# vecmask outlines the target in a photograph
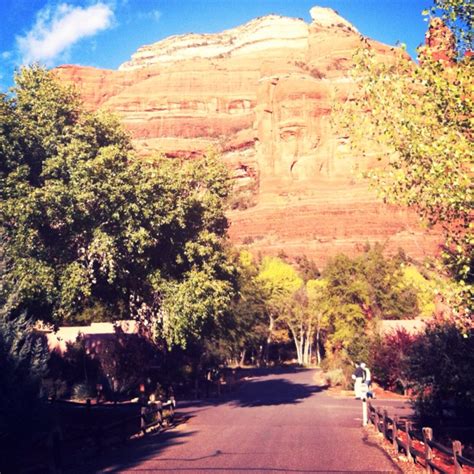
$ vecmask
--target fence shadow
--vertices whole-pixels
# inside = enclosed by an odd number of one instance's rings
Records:
[[[324,391],[327,387],[318,385],[314,382],[307,383],[308,377],[303,373],[308,370],[290,367],[271,369],[255,369],[247,370],[242,373],[243,378],[233,391],[224,392],[218,397],[182,402],[178,401],[177,414],[179,415],[181,409],[181,421],[185,422],[187,418],[191,418],[198,415],[200,411],[210,409],[219,405],[226,404],[237,407],[249,407],[277,406],[300,403],[314,394]],[[80,473],[101,472],[122,472],[144,463],[157,456],[171,446],[189,442],[195,431],[180,431],[172,429],[152,435],[148,435],[142,439],[129,441],[126,446],[126,451],[121,449],[103,454],[101,458],[93,463],[71,471]],[[302,382],[288,380],[283,375],[301,373]]]
[[[147,435],[146,437],[128,441],[126,445],[108,451],[95,459],[85,463],[81,466],[75,466],[65,470],[66,473],[89,474],[97,472],[103,472],[112,473],[123,472],[145,462],[150,459],[154,458],[169,447],[187,442],[187,439],[193,435],[193,432],[184,432],[172,429],[165,431]]]

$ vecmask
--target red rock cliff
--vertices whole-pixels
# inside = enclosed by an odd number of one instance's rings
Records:
[[[352,85],[350,76],[351,58],[360,41],[360,35],[354,27],[330,9],[316,7],[311,10],[312,21],[309,25],[302,20],[272,15],[256,19],[242,26],[216,34],[194,34],[175,36],[141,48],[116,71],[64,65],[56,70],[60,79],[77,84],[87,106],[93,109],[103,108],[117,113],[131,133],[138,153],[146,154],[158,151],[171,156],[191,156],[204,153],[210,147],[216,148],[232,170],[236,179],[237,195],[229,214],[231,239],[238,244],[246,243],[254,250],[269,253],[306,254],[322,263],[331,255],[340,252],[351,254],[360,251],[367,242],[382,242],[390,252],[400,247],[415,258],[435,254],[439,236],[420,229],[416,215],[405,209],[385,206],[357,175],[374,164],[375,152],[364,157],[354,157],[347,144],[347,137],[338,136],[329,123],[331,110],[336,100],[346,100]],[[371,41],[372,46],[382,58],[390,56],[390,47]]]

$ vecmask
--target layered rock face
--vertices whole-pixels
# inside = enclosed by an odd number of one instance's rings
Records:
[[[219,151],[235,177],[236,194],[229,212],[231,240],[266,254],[276,254],[283,250],[288,256],[305,254],[323,264],[329,256],[341,252],[352,254],[359,252],[367,243],[382,242],[390,253],[401,247],[411,256],[419,258],[435,254],[440,236],[421,229],[416,216],[405,209],[390,207],[380,202],[359,175],[363,171],[375,165],[377,152],[367,153],[364,157],[354,156],[348,145],[348,137],[342,136],[331,126],[330,116],[335,103],[349,99],[353,84],[350,74],[352,55],[360,43],[360,36],[355,27],[329,9],[316,7],[311,10],[312,22],[272,15],[256,19],[242,26],[216,34],[194,34],[175,36],[141,48],[116,71],[64,65],[56,70],[62,81],[77,84],[87,106],[93,109],[103,108],[119,115],[132,136],[138,152],[143,155],[158,152],[174,157],[191,157],[205,153],[210,147]],[[391,47],[370,41],[381,60],[390,60]]]

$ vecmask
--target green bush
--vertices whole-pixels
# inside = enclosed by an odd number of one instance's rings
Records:
[[[453,323],[445,323],[430,325],[423,335],[414,342],[409,352],[407,370],[416,402],[416,407],[421,415],[429,416],[442,417],[448,412],[468,422],[474,420],[474,331],[464,332]]]

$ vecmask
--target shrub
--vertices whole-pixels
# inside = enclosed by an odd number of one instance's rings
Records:
[[[257,202],[255,196],[251,194],[234,194],[230,199],[229,205],[232,210],[245,210],[255,206]]]
[[[323,72],[316,68],[313,68],[310,72],[311,76],[318,79],[322,79],[326,77],[326,76]]]
[[[47,398],[57,399],[66,398],[69,393],[67,381],[53,378],[46,378],[42,381],[42,385],[41,387],[42,391],[42,395]]]
[[[446,413],[443,408],[449,407],[449,411],[457,416],[462,417],[466,423],[474,418],[473,408],[474,404],[474,331],[464,332],[453,323],[443,323],[430,325],[423,335],[414,342],[409,352],[407,371],[410,378],[416,401],[416,406],[420,414],[439,417]]]
[[[331,386],[339,386],[343,389],[351,389],[353,385],[351,376],[354,368],[350,359],[344,353],[336,352],[328,353],[326,358],[323,360],[322,367],[325,371],[328,382]]]
[[[377,338],[372,345],[371,350],[370,359],[373,373],[373,377],[383,388],[400,392],[405,392],[408,385],[407,373],[408,367],[408,361],[410,350],[417,337],[410,334],[404,329],[392,333],[384,337]]]
[[[140,383],[142,383],[149,378],[151,367],[159,363],[157,349],[147,338],[136,335],[125,335],[118,332],[115,337],[101,341],[100,350],[95,354],[95,358],[98,362],[100,371],[100,379],[107,391],[112,392],[116,395],[132,396],[136,394]]]
[[[331,386],[345,386],[346,384],[346,380],[343,369],[338,368],[340,369],[335,369],[329,370],[326,374],[327,383]]]
[[[78,383],[73,386],[72,393],[73,398],[77,400],[84,400],[88,398],[93,398],[96,394],[96,393],[93,387],[86,383]]]
[[[38,433],[45,431],[49,428],[49,422],[46,410],[40,399],[40,380],[45,374],[48,355],[47,347],[43,338],[35,332],[33,323],[25,312],[12,319],[6,304],[0,311],[0,441],[0,472],[20,472],[20,463],[30,451]]]

